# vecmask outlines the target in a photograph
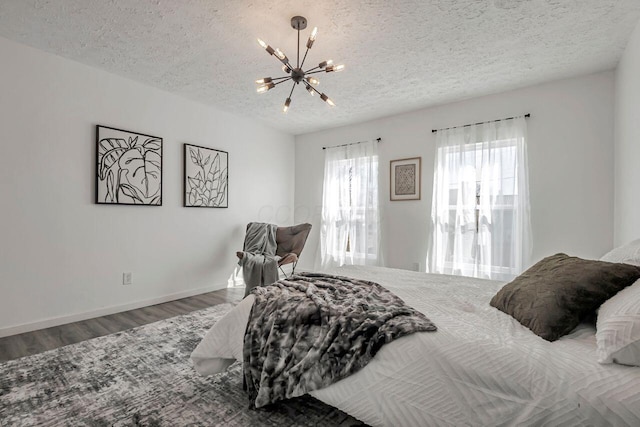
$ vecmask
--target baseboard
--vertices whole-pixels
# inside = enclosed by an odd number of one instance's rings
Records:
[[[180,292],[150,299],[137,301],[121,305],[112,306],[75,314],[49,318],[35,322],[0,328],[0,338],[4,337],[47,328],[75,322],[122,312],[167,302],[226,288],[224,284],[223,286],[213,286]]]

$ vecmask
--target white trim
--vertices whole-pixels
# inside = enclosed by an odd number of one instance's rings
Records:
[[[225,286],[211,286],[203,288],[190,290],[125,304],[101,308],[85,312],[39,320],[35,322],[0,328],[0,338],[23,333],[89,319],[122,312],[172,301],[184,298],[226,288]]]

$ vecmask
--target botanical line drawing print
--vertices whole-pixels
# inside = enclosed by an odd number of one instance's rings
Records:
[[[98,171],[97,202],[109,204],[162,205],[162,142],[161,138],[105,127],[98,126],[98,146],[97,153]]]
[[[199,207],[222,208],[228,207],[228,153],[223,151],[188,144],[184,144],[185,176],[184,188],[185,194],[184,205],[187,207]]]

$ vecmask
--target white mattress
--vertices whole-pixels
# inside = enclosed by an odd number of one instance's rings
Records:
[[[383,268],[350,266],[331,272],[380,283],[431,319],[439,327],[436,333],[419,333],[404,337],[384,346],[370,363],[361,371],[324,389],[315,391],[311,395],[373,426],[500,425],[640,425],[640,368],[597,364],[594,326],[581,325],[571,334],[551,343],[536,336],[512,318],[489,305],[490,298],[501,288],[503,283],[455,276],[435,275]],[[220,358],[242,359],[243,334],[253,299],[251,295],[213,327],[191,356],[197,370],[204,374],[218,372],[232,362]]]

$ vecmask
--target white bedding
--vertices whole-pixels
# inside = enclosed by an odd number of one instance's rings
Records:
[[[501,288],[503,283],[455,276],[435,275],[383,268],[350,266],[336,269],[332,273],[378,282],[429,317],[439,328],[436,333],[419,333],[404,337],[384,346],[363,370],[322,390],[313,391],[311,395],[373,426],[500,425],[602,425],[631,426],[640,425],[640,367],[597,364],[595,333],[594,326],[581,325],[571,334],[551,343],[539,338],[512,318],[489,305],[490,298]],[[253,299],[250,295],[212,328],[191,356],[197,371],[205,375],[222,371],[236,359],[241,361],[243,336]]]

